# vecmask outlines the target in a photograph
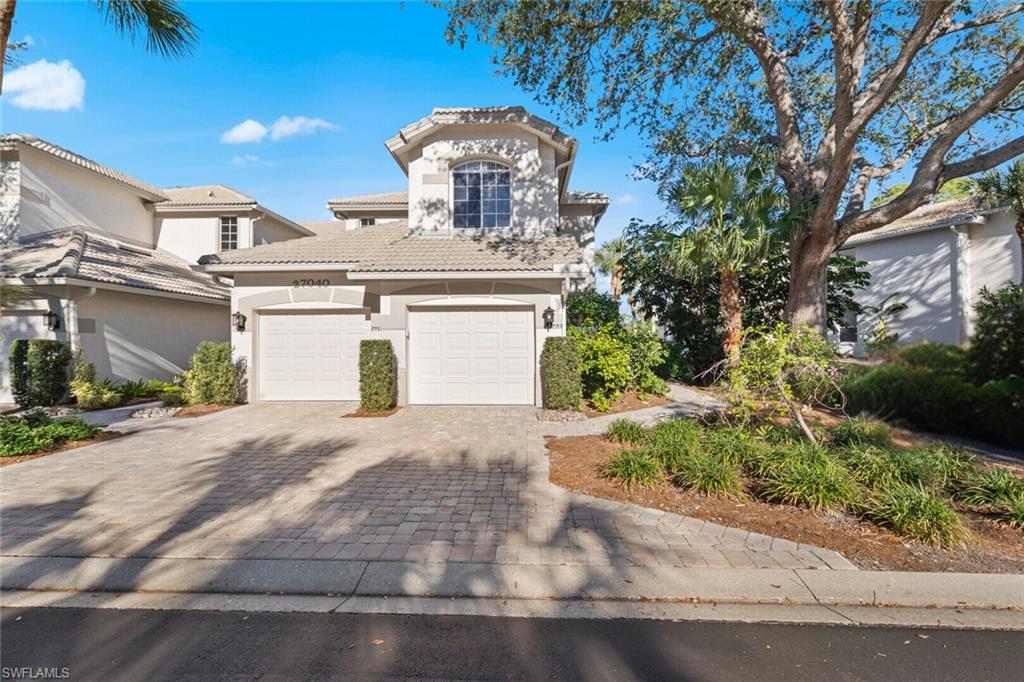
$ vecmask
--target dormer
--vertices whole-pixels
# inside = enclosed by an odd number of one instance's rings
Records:
[[[408,218],[410,232],[443,235],[486,232],[506,232],[521,235],[557,233],[559,225],[559,204],[565,197],[577,145],[576,140],[560,132],[556,126],[528,113],[521,107],[497,107],[493,108],[437,108],[429,115],[404,128],[385,144],[408,178]]]

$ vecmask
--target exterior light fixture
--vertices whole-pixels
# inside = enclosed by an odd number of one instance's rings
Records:
[[[234,312],[231,317],[232,324],[235,330],[240,332],[245,331],[246,327],[246,316],[240,312]]]
[[[60,316],[55,313],[49,310],[45,315],[47,327],[48,330],[53,331],[59,330],[61,325],[61,321]]]
[[[542,316],[545,330],[549,330],[553,327],[555,315],[555,311],[549,306],[543,311]]]

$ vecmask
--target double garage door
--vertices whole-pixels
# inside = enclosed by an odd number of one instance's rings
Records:
[[[445,309],[412,309],[408,316],[408,397],[411,404],[534,404],[534,325],[532,309]],[[259,399],[269,400],[350,401],[359,399],[358,372],[359,341],[370,337],[370,322],[361,314],[359,313],[262,314],[259,325]]]

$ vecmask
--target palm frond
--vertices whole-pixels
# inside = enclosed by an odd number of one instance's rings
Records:
[[[199,29],[180,8],[176,0],[97,0],[97,4],[106,22],[114,26],[117,31],[134,43],[141,32],[146,32],[146,50],[158,53],[166,58],[180,58],[191,55],[197,43]]]

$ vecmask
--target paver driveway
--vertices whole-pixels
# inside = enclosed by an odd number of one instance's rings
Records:
[[[384,419],[339,418],[353,406],[321,403],[263,403],[245,406],[195,420],[170,420],[149,430],[108,442],[1,468],[0,549],[4,555],[138,557],[344,559],[565,564],[853,568],[837,553],[666,513],[563,491],[550,483],[542,435],[581,426],[537,421],[533,407],[410,407]]]

